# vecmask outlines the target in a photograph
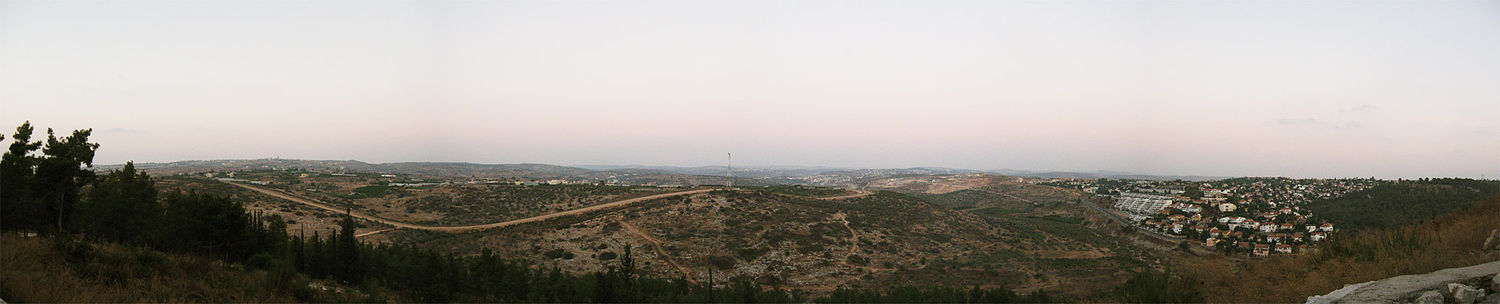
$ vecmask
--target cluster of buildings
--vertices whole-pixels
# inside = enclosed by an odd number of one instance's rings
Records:
[[[1123,193],[1114,197],[1116,200],[1114,208],[1136,214],[1149,214],[1165,208],[1173,204],[1174,196],[1138,193]]]
[[[1201,241],[1204,246],[1222,251],[1263,257],[1273,254],[1290,254],[1311,250],[1316,243],[1327,239],[1336,232],[1334,225],[1317,217],[1303,206],[1316,200],[1332,198],[1378,185],[1382,181],[1371,179],[1300,179],[1278,178],[1238,178],[1211,182],[1094,180],[1080,179],[1051,181],[1051,185],[1070,187],[1113,198],[1112,207],[1123,213],[1139,227],[1171,236]]]

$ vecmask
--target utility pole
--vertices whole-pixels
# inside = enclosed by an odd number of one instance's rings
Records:
[[[734,177],[732,169],[732,153],[727,153],[727,162],[726,166],[728,173],[729,178],[728,183],[728,187],[732,189],[734,187],[733,183],[734,181]]]

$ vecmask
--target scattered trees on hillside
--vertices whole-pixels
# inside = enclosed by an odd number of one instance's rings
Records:
[[[302,289],[308,288],[295,274],[369,288],[378,285],[412,302],[803,302],[801,295],[741,278],[717,282],[692,283],[685,278],[665,279],[638,276],[630,245],[605,270],[579,275],[564,273],[557,267],[546,268],[518,259],[505,259],[485,249],[479,256],[467,257],[407,246],[364,244],[355,238],[356,221],[346,213],[337,234],[326,236],[289,235],[283,218],[252,213],[228,197],[189,192],[158,193],[153,179],[130,163],[99,178],[89,171],[98,144],[88,143],[89,129],[74,131],[70,137],[59,139],[49,130],[46,142],[31,142],[32,127],[29,122],[19,126],[0,164],[0,216],[0,228],[10,231],[32,231],[59,235],[56,240],[72,240],[76,232],[90,239],[112,241],[161,250],[195,254],[267,270],[272,278],[302,301],[312,301]],[[916,302],[920,301],[977,302],[1056,301],[1042,292],[1021,297],[1005,289],[901,288],[880,291],[841,290],[818,302]],[[901,199],[898,194],[880,193],[875,199]],[[888,216],[897,216],[899,208],[887,208]],[[86,243],[67,241],[72,246],[85,249]],[[75,250],[81,258],[86,250]]]
[[[154,227],[161,224],[162,206],[157,201],[157,191],[150,176],[135,170],[133,163],[127,163],[122,169],[111,172],[99,178],[88,193],[80,208],[81,228],[92,235],[125,243],[140,245],[153,241],[154,233]]]
[[[1353,192],[1337,198],[1313,202],[1306,207],[1322,218],[1331,221],[1345,229],[1359,230],[1373,228],[1392,228],[1433,218],[1462,209],[1483,198],[1500,194],[1500,182],[1457,178],[1447,178],[1429,179],[1425,178],[1381,185],[1360,191]]]
[[[90,167],[98,144],[87,142],[92,129],[76,130],[68,137],[58,138],[52,129],[47,130],[48,138],[44,141],[31,141],[34,128],[27,122],[16,128],[9,148],[0,160],[0,181],[4,190],[0,198],[0,227],[7,229],[17,229],[53,233],[75,228],[74,210],[79,200],[80,188],[91,181],[94,175],[84,167]],[[33,155],[39,149],[43,151],[41,155]]]

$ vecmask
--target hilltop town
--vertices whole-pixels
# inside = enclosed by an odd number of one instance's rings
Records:
[[[1316,243],[1326,240],[1337,232],[1335,224],[1314,214],[1306,205],[1316,200],[1335,198],[1345,194],[1370,188],[1386,182],[1374,179],[1302,179],[1280,178],[1237,178],[1207,182],[1087,179],[1052,179],[1043,184],[1078,189],[1106,199],[1113,212],[1125,217],[1139,229],[1169,237],[1191,240],[1203,246],[1229,254],[1246,254],[1257,257],[1266,257],[1272,254],[1290,254],[1314,250]]]

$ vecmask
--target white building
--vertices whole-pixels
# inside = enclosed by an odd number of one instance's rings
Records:
[[[1172,197],[1168,196],[1156,195],[1140,193],[1123,193],[1116,196],[1116,201],[1115,208],[1139,214],[1147,214],[1154,213],[1163,209],[1172,204]]]

